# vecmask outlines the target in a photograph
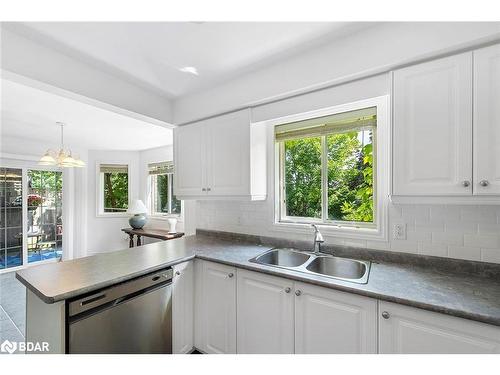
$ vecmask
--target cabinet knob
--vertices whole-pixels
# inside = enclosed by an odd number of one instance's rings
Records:
[[[290,287],[286,287],[285,289],[285,293],[290,293],[291,292],[291,288]]]
[[[479,182],[480,186],[485,187],[489,185],[489,181],[487,180],[482,180]]]
[[[209,191],[207,192],[211,191],[211,188],[206,188],[206,191]]]
[[[296,296],[299,296],[303,293],[299,290],[296,290],[295,293]]]
[[[206,188],[202,188],[203,193],[204,192],[208,190]]]
[[[466,180],[465,179],[462,183],[463,187],[469,187],[470,185],[470,181]]]
[[[381,314],[384,319],[389,319],[390,317],[390,316],[389,312],[385,311],[383,311],[382,314]]]
[[[178,277],[179,275],[180,277],[181,273],[180,271],[176,271],[176,273],[175,273]]]
[[[228,276],[230,278],[231,278],[235,275],[233,273],[229,273]]]

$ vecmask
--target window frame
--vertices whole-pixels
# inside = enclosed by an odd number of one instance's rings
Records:
[[[274,169],[273,173],[274,191],[273,229],[280,231],[310,233],[310,225],[314,223],[321,227],[322,232],[327,235],[333,235],[347,238],[388,241],[388,206],[389,180],[391,164],[390,159],[390,98],[386,95],[311,111],[270,120],[265,122],[272,125],[272,145],[274,152]],[[282,212],[286,212],[285,204],[282,193],[284,189],[284,165],[281,161],[284,156],[284,142],[276,142],[274,127],[287,123],[306,120],[361,109],[376,106],[377,116],[377,122],[374,143],[374,223],[351,222],[330,220],[325,221],[321,219],[280,216]],[[326,201],[327,191],[323,191],[322,202]],[[327,208],[322,204],[322,218]],[[323,171],[322,180],[328,175]],[[326,163],[323,163],[323,169],[327,167]],[[326,158],[326,152],[321,156]]]
[[[110,165],[116,164],[117,165],[126,165],[128,172],[128,184],[127,188],[128,196],[128,203],[129,205],[132,195],[132,187],[131,178],[132,172],[130,163],[125,161],[96,161],[96,217],[129,217],[130,215],[126,212],[104,212],[104,182],[103,175],[100,170],[101,165],[105,164]]]
[[[177,218],[179,222],[183,216],[184,206],[184,200],[178,200],[181,202],[181,206],[180,213],[173,213],[169,212],[167,213],[163,213],[155,211],[154,206],[155,195],[156,187],[153,187],[152,179],[154,175],[149,175],[150,164],[154,163],[148,163],[147,167],[148,177],[147,175],[148,193],[148,197],[147,201],[149,213],[149,216],[153,218],[160,219]],[[158,174],[155,176],[162,175],[167,175],[169,180],[168,186],[171,191],[169,195],[169,211],[171,211],[171,204],[173,192],[173,179],[175,172],[170,173]]]

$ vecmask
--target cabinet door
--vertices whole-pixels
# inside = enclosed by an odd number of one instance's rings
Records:
[[[373,299],[298,282],[294,286],[296,291],[295,304],[295,352],[299,354],[346,353],[377,353],[377,301]]]
[[[244,110],[233,113],[217,117],[207,122],[207,161],[208,165],[207,172],[208,179],[207,186],[209,190],[208,194],[216,196],[229,195],[236,196],[250,194],[250,119],[249,110]]]
[[[206,181],[206,159],[205,138],[206,130],[203,122],[182,126],[174,129],[174,162],[175,166],[174,191],[175,195],[180,196],[186,195],[196,196],[205,195]]]
[[[409,67],[395,71],[393,77],[393,195],[450,195],[455,196],[472,195],[472,53],[465,53]]]
[[[384,302],[380,302],[379,309],[380,313],[379,320],[379,352],[385,354],[393,353],[410,354],[447,354],[500,353],[500,328],[490,325],[401,305]]]
[[[236,268],[212,262],[201,261],[197,267],[196,278],[198,278],[196,282],[196,323],[195,328],[198,332],[195,339],[196,345],[198,348],[207,353],[236,353]]]
[[[180,354],[189,353],[193,348],[194,342],[193,328],[194,322],[194,279],[193,262],[189,261],[173,266],[174,276],[172,286],[172,321],[173,343],[173,354]]]
[[[500,189],[500,45],[493,46],[474,51],[474,166],[474,195],[500,195]]]
[[[237,286],[237,343],[238,353],[251,354],[294,354],[294,305],[293,282],[286,279],[238,269]]]

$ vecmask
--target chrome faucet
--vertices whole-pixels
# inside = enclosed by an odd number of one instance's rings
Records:
[[[317,225],[316,224],[312,224],[312,226],[315,230],[315,235],[314,239],[313,252],[315,255],[319,255],[321,252],[321,244],[325,242],[323,237]]]

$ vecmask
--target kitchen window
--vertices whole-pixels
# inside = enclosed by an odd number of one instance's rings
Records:
[[[379,189],[377,180],[378,142],[378,105],[359,107],[361,102],[334,109],[330,115],[303,119],[275,126],[275,141],[277,153],[277,191],[276,218],[277,224],[307,224],[316,223],[332,227],[355,229],[380,230],[379,221],[383,217],[376,212],[382,207],[377,201],[382,198],[377,193]],[[384,113],[384,123],[389,117]]]
[[[129,196],[129,170],[128,165],[122,164],[101,164],[98,166],[99,182],[99,205],[98,212],[102,215],[108,215],[125,214],[128,208]]]
[[[149,204],[150,208],[150,214],[157,216],[179,216],[181,213],[181,202],[173,193],[173,181],[174,177],[173,162],[169,161],[164,162],[154,163],[148,165],[149,182],[150,192],[150,200]]]

